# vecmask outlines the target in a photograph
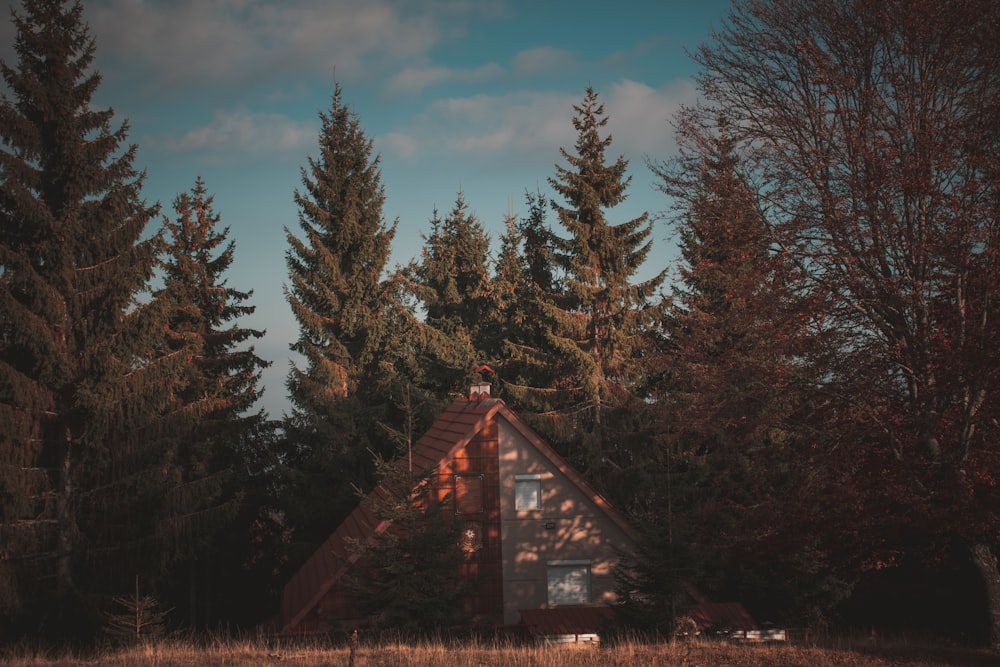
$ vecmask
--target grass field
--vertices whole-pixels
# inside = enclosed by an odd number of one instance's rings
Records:
[[[0,664],[16,667],[202,667],[251,667],[289,665],[308,667],[346,666],[363,667],[649,667],[655,666],[700,667],[730,666],[749,667],[919,667],[997,666],[1000,662],[1000,656],[985,650],[939,646],[920,646],[901,642],[878,646],[866,641],[833,641],[825,646],[809,646],[797,643],[743,645],[719,642],[693,641],[657,644],[631,643],[606,648],[561,646],[490,646],[479,644],[454,645],[397,643],[379,646],[360,646],[352,656],[349,648],[302,644],[275,644],[254,640],[220,640],[200,646],[190,642],[167,641],[124,649],[108,650],[96,655],[78,656],[23,649],[0,653]]]

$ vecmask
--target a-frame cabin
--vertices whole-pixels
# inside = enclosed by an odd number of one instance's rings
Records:
[[[434,489],[463,527],[461,545],[467,556],[458,577],[477,582],[478,590],[466,603],[466,611],[481,624],[508,625],[522,622],[522,610],[554,610],[547,616],[560,619],[602,617],[615,598],[613,569],[621,552],[633,549],[637,535],[622,514],[610,505],[535,432],[501,400],[490,396],[488,383],[473,385],[468,397],[456,398],[412,448],[413,471],[432,472]],[[350,540],[366,541],[389,527],[375,518],[367,502],[362,502],[293,576],[283,590],[279,630],[284,633],[304,633],[353,628],[363,624],[340,583],[357,558],[348,547]],[[381,486],[371,493],[387,494]],[[554,614],[557,609],[575,614]]]

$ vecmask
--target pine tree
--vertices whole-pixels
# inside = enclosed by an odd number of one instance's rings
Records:
[[[25,0],[23,14],[15,13],[17,67],[1,66],[12,97],[0,100],[0,349],[0,535],[3,614],[29,622],[35,612],[62,619],[77,629],[84,591],[109,590],[123,584],[122,573],[143,572],[166,540],[162,493],[171,483],[162,465],[171,457],[170,442],[187,428],[185,416],[174,411],[174,398],[188,366],[183,354],[165,354],[164,333],[170,304],[160,299],[141,299],[152,279],[163,243],[161,234],[146,234],[147,225],[158,211],[140,198],[144,175],[134,170],[135,145],[125,146],[128,124],[112,129],[113,111],[94,109],[91,102],[101,78],[92,68],[95,50],[78,2]]]
[[[343,103],[341,87],[337,84],[329,111],[320,113],[319,158],[310,158],[302,173],[303,189],[296,192],[302,238],[287,230],[289,283],[285,293],[300,328],[299,337],[290,348],[302,356],[304,367],[293,364],[287,382],[292,411],[284,421],[290,491],[289,515],[307,552],[328,534],[355,503],[350,484],[366,489],[375,485],[370,453],[388,456],[394,449],[381,423],[392,429],[401,425],[403,395],[418,357],[410,341],[413,322],[395,277],[385,275],[396,227],[384,222],[382,210],[385,197],[377,157],[372,155],[372,140],[364,134],[357,116]]]
[[[489,282],[487,304],[480,329],[480,346],[486,361],[491,365],[499,365],[502,359],[505,342],[508,332],[507,322],[517,316],[518,299],[525,272],[522,250],[522,239],[516,215],[511,211],[503,217],[504,231],[500,238],[500,250],[493,268],[493,275]]]
[[[794,276],[780,254],[771,253],[772,238],[756,199],[739,170],[739,162],[724,127],[721,138],[689,138],[700,143],[675,164],[676,169],[658,168],[662,190],[678,203],[677,228],[681,252],[680,286],[665,321],[670,348],[661,358],[668,367],[669,377],[663,401],[684,412],[663,421],[684,424],[685,438],[691,451],[725,450],[731,454],[748,455],[747,444],[768,439],[788,415],[788,397],[803,355],[803,339],[794,291]]]
[[[630,177],[626,177],[628,162],[622,156],[612,163],[605,163],[605,153],[611,143],[611,136],[600,136],[608,120],[594,90],[588,86],[583,104],[575,106],[574,128],[578,131],[574,153],[560,150],[569,166],[558,166],[549,183],[566,203],[551,202],[560,224],[570,234],[557,245],[557,261],[562,274],[562,288],[552,301],[549,314],[555,325],[548,340],[554,352],[566,365],[557,388],[555,411],[562,419],[565,432],[576,432],[578,440],[569,453],[572,459],[607,489],[614,470],[626,470],[637,464],[636,447],[637,425],[629,422],[642,403],[643,370],[642,357],[646,334],[658,318],[658,303],[653,299],[665,276],[665,271],[641,283],[632,281],[650,252],[652,227],[647,214],[618,224],[608,221],[608,211],[625,200]]]
[[[650,363],[658,377],[655,408],[663,450],[657,478],[669,478],[672,497],[662,495],[647,508],[651,527],[671,521],[686,527],[674,536],[692,547],[702,571],[716,579],[702,586],[753,603],[767,595],[776,600],[791,579],[800,583],[796,597],[781,600],[782,609],[769,608],[769,614],[816,614],[819,595],[827,596],[820,606],[828,606],[847,590],[814,535],[802,529],[777,541],[773,536],[802,516],[801,506],[816,506],[801,494],[816,494],[816,487],[804,492],[802,462],[809,457],[799,443],[813,444],[812,434],[805,430],[813,352],[816,340],[807,329],[809,308],[800,291],[801,276],[774,245],[774,239],[733,140],[723,113],[710,131],[690,115],[678,116],[680,154],[673,161],[653,167],[661,190],[675,201],[674,225],[680,240],[680,283],[664,323],[666,346]]]
[[[154,595],[140,593],[139,577],[135,576],[134,592],[128,596],[115,596],[112,600],[114,608],[106,613],[105,633],[112,641],[131,644],[162,638],[165,633],[165,627],[170,609],[165,609]]]
[[[500,336],[502,343],[497,364],[502,380],[502,390],[507,401],[518,410],[530,414],[548,412],[554,408],[553,390],[560,376],[560,361],[549,341],[555,326],[553,302],[557,299],[560,287],[556,275],[558,269],[553,248],[558,240],[547,225],[546,214],[549,204],[543,194],[527,192],[528,214],[519,220],[512,222],[502,240],[501,253],[496,272],[507,293],[498,310]],[[534,419],[535,426],[543,431],[553,423]]]
[[[265,332],[237,326],[238,319],[254,314],[255,307],[247,303],[253,294],[228,286],[224,276],[234,260],[235,243],[229,240],[229,227],[217,230],[221,217],[213,208],[214,199],[209,194],[200,176],[190,191],[177,195],[173,205],[177,218],[164,222],[169,235],[164,294],[169,294],[179,306],[171,322],[171,335],[179,344],[193,339],[201,342],[188,389],[183,396],[188,404],[198,404],[207,418],[201,426],[206,434],[205,440],[223,440],[234,446],[267,421],[263,409],[250,411],[263,394],[260,384],[261,372],[270,364],[256,355],[252,347],[240,349],[246,342],[263,337]]]
[[[459,191],[452,209],[442,221],[435,212],[431,220],[431,233],[426,236],[421,262],[413,269],[422,289],[421,295],[428,320],[446,332],[461,329],[469,332],[471,338],[484,313],[486,285],[488,281],[488,256],[490,239],[479,220],[468,208],[463,193]]]
[[[378,462],[381,478],[379,487],[363,501],[379,521],[391,522],[390,526],[372,540],[350,544],[349,548],[358,558],[359,565],[348,578],[347,586],[354,605],[368,617],[375,630],[423,637],[449,630],[465,620],[461,599],[471,590],[470,583],[457,578],[464,556],[459,546],[461,525],[446,508],[433,487],[434,474],[415,475],[406,464],[405,449],[394,463]]]
[[[477,217],[469,211],[463,193],[459,191],[452,209],[443,220],[435,209],[430,221],[431,231],[426,237],[420,261],[411,263],[407,270],[411,290],[425,316],[425,323],[437,333],[434,345],[438,371],[434,376],[428,378],[430,390],[442,396],[462,390],[468,370],[486,361],[487,322],[492,304],[489,259],[490,238]]]
[[[168,239],[165,286],[158,294],[173,301],[176,307],[170,321],[170,350],[186,353],[193,357],[177,403],[196,420],[197,428],[178,443],[174,463],[176,484],[167,497],[175,513],[198,514],[198,530],[187,530],[176,542],[177,555],[185,560],[170,589],[189,592],[188,622],[198,623],[198,600],[206,595],[196,584],[206,578],[198,573],[215,565],[209,557],[222,531],[229,531],[242,496],[246,464],[258,455],[247,450],[260,445],[272,427],[262,408],[252,410],[262,393],[260,383],[262,370],[270,365],[245,344],[264,335],[261,331],[238,326],[238,319],[252,314],[255,308],[247,303],[252,294],[227,286],[224,275],[234,261],[235,243],[228,240],[229,228],[217,229],[221,216],[213,209],[213,200],[200,176],[190,191],[179,194],[172,203],[177,218],[165,221]],[[217,576],[224,577],[232,568],[227,566]],[[202,609],[209,603],[202,599]]]

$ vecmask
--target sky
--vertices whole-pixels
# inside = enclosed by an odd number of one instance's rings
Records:
[[[109,0],[83,0],[84,15],[97,46],[95,67],[103,77],[93,105],[115,109],[114,127],[127,120],[129,141],[138,145],[135,167],[146,171],[143,195],[169,215],[174,198],[201,176],[236,247],[234,263],[225,277],[229,286],[251,291],[256,313],[238,323],[268,332],[254,345],[258,356],[273,363],[263,376],[266,389],[261,405],[275,420],[289,410],[285,385],[298,328],[285,299],[287,230],[300,236],[294,194],[302,185],[301,168],[318,155],[319,112],[329,110],[335,81],[380,155],[387,223],[398,222],[389,269],[418,258],[435,208],[446,215],[459,193],[496,241],[502,231],[505,213],[526,214],[525,192],[553,193],[547,181],[565,161],[559,152],[574,146],[573,109],[592,85],[604,105],[613,139],[607,158],[629,159],[629,199],[608,213],[612,225],[648,212],[654,218],[653,251],[643,271],[650,275],[674,264],[677,244],[663,215],[671,204],[657,188],[648,164],[671,158],[675,149],[670,119],[681,106],[698,102],[691,54],[719,28],[730,7],[729,0]],[[0,59],[16,67],[9,10],[0,26]],[[20,2],[0,1],[20,13]]]

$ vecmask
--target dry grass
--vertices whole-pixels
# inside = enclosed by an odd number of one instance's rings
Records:
[[[849,642],[823,647],[788,643],[765,645],[747,645],[696,641],[665,644],[630,643],[609,648],[555,646],[512,646],[499,647],[477,644],[458,645],[397,643],[383,646],[361,646],[354,657],[354,667],[440,667],[447,666],[476,667],[724,667],[920,667],[997,666],[1000,662],[996,654],[985,651],[944,647],[920,647],[904,644],[892,646],[851,646]],[[104,652],[96,656],[84,657],[23,650],[0,655],[0,664],[18,667],[260,667],[287,665],[306,667],[348,666],[351,661],[349,648],[302,644],[273,645],[262,641],[219,640],[200,647],[188,642],[172,641]]]

